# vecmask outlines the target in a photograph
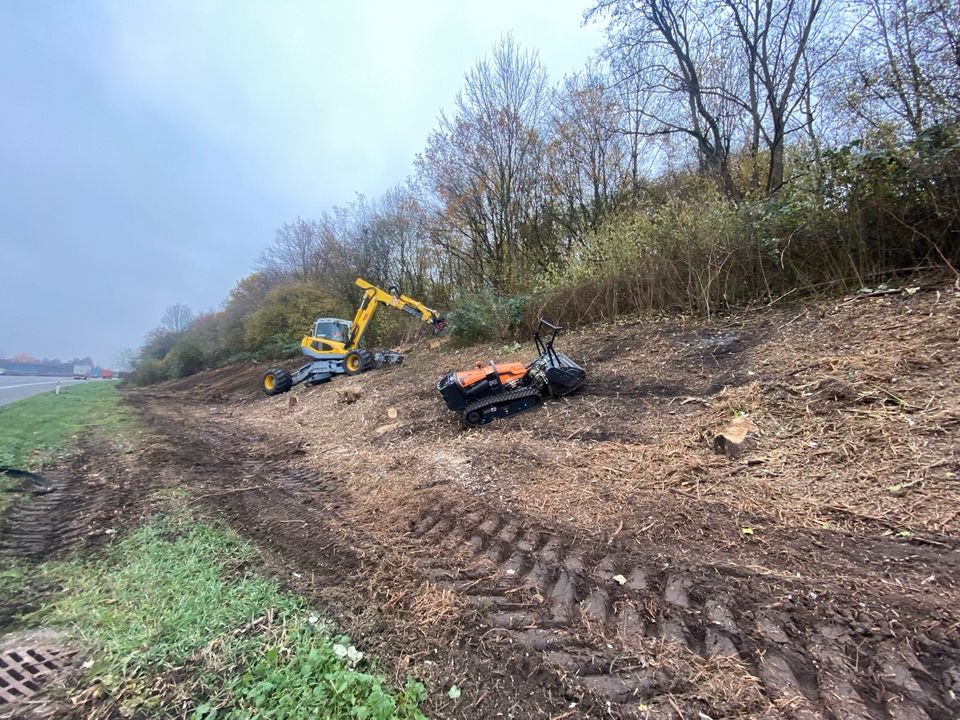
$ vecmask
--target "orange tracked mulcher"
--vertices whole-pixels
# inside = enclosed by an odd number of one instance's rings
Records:
[[[449,409],[460,412],[466,426],[478,426],[537,407],[543,403],[545,397],[566,395],[580,388],[585,382],[585,370],[565,355],[554,350],[554,340],[561,329],[541,319],[533,339],[540,355],[528,365],[516,362],[498,364],[492,361],[486,368],[477,363],[477,369],[462,371],[451,371],[438,380],[436,387]],[[545,342],[541,333],[544,327],[550,331],[550,337]]]

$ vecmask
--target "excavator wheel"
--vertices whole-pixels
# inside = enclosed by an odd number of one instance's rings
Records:
[[[263,377],[263,388],[266,395],[271,396],[281,394],[289,390],[292,386],[292,377],[285,371],[278,368],[270,368],[265,373]]]
[[[345,374],[349,376],[358,374],[365,369],[365,364],[364,359],[360,352],[356,351],[351,351],[345,356],[343,363]]]
[[[361,353],[363,361],[363,371],[365,371],[376,368],[377,366],[376,360],[374,355],[368,351],[361,349],[359,352]]]

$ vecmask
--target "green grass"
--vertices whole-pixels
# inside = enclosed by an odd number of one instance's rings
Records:
[[[418,705],[425,695],[421,684],[410,681],[400,692],[391,692],[345,636],[336,636],[296,598],[281,592],[275,582],[248,571],[255,550],[232,532],[197,523],[182,509],[139,528],[95,558],[43,566],[43,578],[61,584],[64,593],[28,619],[66,628],[93,661],[80,685],[102,688],[102,698],[118,698],[122,715],[139,713],[152,718],[179,717],[184,706],[194,720],[220,718],[318,718],[421,719]]]
[[[119,444],[126,442],[126,436],[136,425],[131,412],[121,405],[121,396],[114,382],[91,382],[86,384],[63,387],[59,395],[52,392],[37,395],[0,407],[0,467],[34,470],[67,448],[80,433],[94,433],[109,437]],[[12,486],[13,482],[0,472],[0,511],[10,501],[10,495],[2,491]]]
[[[58,395],[52,392],[37,395],[0,407],[0,465],[28,469],[39,460],[64,449],[77,434],[95,429],[107,433],[113,433],[128,428],[132,420],[132,414],[121,406],[121,396],[114,383],[100,381],[64,387]]]

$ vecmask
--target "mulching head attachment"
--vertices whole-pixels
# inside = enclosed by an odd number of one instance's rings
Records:
[[[528,372],[533,375],[541,375],[540,382],[537,383],[544,392],[554,396],[563,396],[578,390],[585,382],[586,374],[584,369],[564,354],[556,351],[553,346],[555,339],[561,328],[548,323],[541,318],[537,330],[534,334],[534,341],[540,354],[538,358],[528,366]],[[542,334],[544,327],[550,332],[549,339],[545,340]]]

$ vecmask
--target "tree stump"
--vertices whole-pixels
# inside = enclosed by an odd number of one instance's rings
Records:
[[[744,452],[752,448],[760,435],[759,429],[749,417],[743,416],[737,416],[725,426],[718,430],[714,438],[714,449],[717,453],[724,454],[732,458],[737,458]]]
[[[339,397],[341,403],[350,404],[357,402],[363,394],[360,388],[348,388],[343,390],[339,391]]]

